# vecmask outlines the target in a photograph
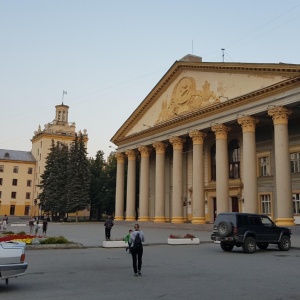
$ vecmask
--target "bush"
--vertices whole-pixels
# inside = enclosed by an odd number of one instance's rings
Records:
[[[41,240],[40,243],[43,244],[63,244],[70,243],[65,237],[61,236],[57,237],[50,237],[44,240]]]
[[[21,231],[16,234],[20,235],[26,235],[28,234],[24,231]]]

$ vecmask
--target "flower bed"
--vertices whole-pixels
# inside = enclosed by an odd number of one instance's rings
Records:
[[[59,237],[52,237],[46,238],[42,236],[28,235],[29,234],[19,233],[17,234],[11,233],[7,234],[0,235],[0,242],[15,241],[23,242],[27,244],[27,245],[38,244],[61,244],[70,243],[68,240],[61,236]]]
[[[200,242],[199,238],[197,238],[193,235],[191,234],[187,234],[183,236],[179,235],[175,235],[171,234],[168,239],[168,244],[173,245],[184,245],[195,244],[199,244]]]

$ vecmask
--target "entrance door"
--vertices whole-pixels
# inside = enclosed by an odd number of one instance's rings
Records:
[[[239,212],[239,207],[238,198],[236,197],[231,197],[232,203],[232,212]]]

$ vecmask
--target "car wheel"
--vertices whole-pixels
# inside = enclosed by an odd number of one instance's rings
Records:
[[[283,236],[282,236],[281,240],[278,245],[279,249],[282,251],[288,251],[290,248],[291,244],[290,239],[291,238],[285,235]]]
[[[230,222],[226,220],[225,221],[221,221],[218,225],[218,233],[221,237],[225,237],[231,234],[232,230],[232,226]]]
[[[229,252],[233,249],[234,245],[223,242],[222,241],[220,245],[223,251]]]
[[[270,243],[265,243],[267,242],[263,243],[257,243],[257,247],[260,249],[264,250],[268,248],[269,244]]]
[[[242,246],[243,247],[243,251],[246,253],[250,253],[250,254],[255,252],[256,248],[256,242],[254,238],[252,237],[247,237],[244,242]]]

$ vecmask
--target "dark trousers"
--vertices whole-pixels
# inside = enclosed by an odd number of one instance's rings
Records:
[[[142,264],[143,248],[142,246],[141,248],[137,250],[133,248],[131,248],[131,253],[132,257],[133,267],[134,273],[137,273],[138,270],[141,271]]]
[[[110,239],[111,233],[111,228],[105,228],[105,235],[106,239]]]

